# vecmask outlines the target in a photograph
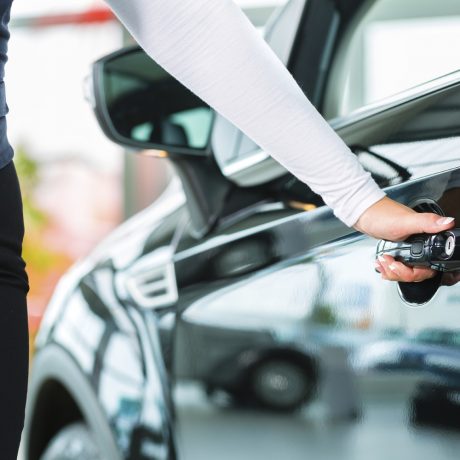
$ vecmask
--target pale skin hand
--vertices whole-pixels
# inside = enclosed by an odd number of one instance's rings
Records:
[[[453,217],[442,217],[433,213],[418,213],[410,208],[392,200],[388,197],[384,197],[364,212],[354,226],[356,230],[378,239],[383,239],[391,241],[401,241],[414,234],[421,233],[436,233],[450,229],[456,225]],[[383,279],[392,281],[413,282],[419,282],[434,277],[436,272],[430,268],[420,267],[409,267],[389,256],[386,255],[376,260],[376,269],[380,272]],[[443,283],[451,285],[460,281],[460,273],[449,273],[444,276]]]

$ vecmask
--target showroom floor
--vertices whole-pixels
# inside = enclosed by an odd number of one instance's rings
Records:
[[[227,407],[208,401],[198,384],[180,384],[175,393],[176,403],[178,407],[180,454],[181,460],[236,460],[278,460],[284,458],[291,460],[303,460],[310,458],[326,460],[339,458],[343,460],[405,460],[415,458],[424,459],[457,460],[460,447],[459,432],[438,430],[433,428],[412,428],[406,422],[405,404],[379,397],[372,400],[371,395],[367,395],[366,402],[367,412],[359,422],[327,422],[320,415],[321,409],[314,405],[295,415],[287,415]],[[21,450],[17,460],[25,460]]]
[[[352,460],[389,460],[404,460],[416,458],[424,459],[457,460],[460,447],[460,437],[457,432],[449,432],[428,428],[411,428],[406,422],[404,404],[399,404],[380,398],[373,401],[366,399],[366,407],[369,408],[361,421],[328,423],[319,421],[318,412],[313,406],[298,415],[265,414],[260,411],[222,408],[208,402],[200,390],[191,386],[176,391],[176,400],[179,404],[178,416],[181,423],[180,437],[185,460],[216,460],[253,459],[278,460],[283,457],[292,460],[304,460],[308,458]]]

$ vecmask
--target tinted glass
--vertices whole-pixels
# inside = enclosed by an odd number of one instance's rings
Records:
[[[404,0],[376,0],[372,7],[368,9],[352,31],[352,37],[344,52],[344,60],[337,69],[336,79],[329,89],[332,93],[336,92],[334,106],[328,114],[329,117],[345,115],[360,107],[459,69],[460,65],[460,54],[456,51],[460,45],[460,3],[455,0]]]
[[[104,71],[103,95],[112,127],[120,137],[134,142],[140,147],[148,148],[153,145],[178,146],[193,149],[203,149],[207,146],[212,120],[212,113],[208,106],[155,63],[141,50],[117,56],[105,64]]]

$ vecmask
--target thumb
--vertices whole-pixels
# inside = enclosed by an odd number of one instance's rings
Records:
[[[442,231],[447,230],[453,227],[455,219],[452,217],[444,217],[437,214],[431,213],[414,213],[409,220],[406,230],[408,231],[408,235],[416,233],[438,233]]]

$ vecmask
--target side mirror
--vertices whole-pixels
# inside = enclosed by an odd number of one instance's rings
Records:
[[[146,151],[160,157],[171,153],[197,155],[206,155],[214,116],[212,110],[199,98],[180,83],[157,64],[138,46],[119,51],[104,57],[93,64],[91,87],[93,107],[100,126],[108,138],[120,145]]]

